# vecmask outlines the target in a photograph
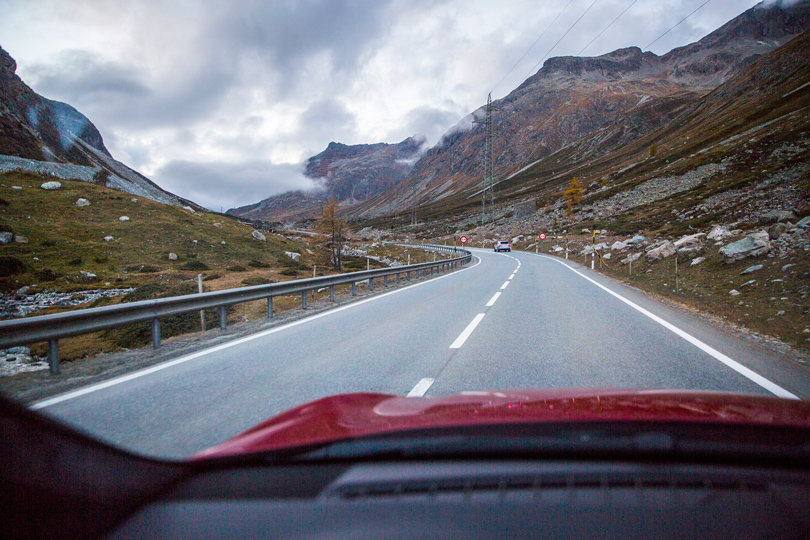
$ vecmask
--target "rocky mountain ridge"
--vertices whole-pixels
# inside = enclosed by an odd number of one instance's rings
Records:
[[[320,213],[322,205],[329,199],[338,200],[345,208],[374,197],[392,187],[407,176],[419,155],[424,140],[410,137],[397,144],[384,143],[352,145],[331,142],[324,151],[306,161],[305,174],[319,182],[319,189],[310,192],[296,191],[270,197],[254,204],[228,210],[228,213],[248,219],[274,222],[299,220],[317,217]]]
[[[168,204],[200,208],[195,204],[162,189],[147,178],[122,163],[115,160],[105,146],[101,134],[89,119],[70,105],[42,97],[25,84],[16,74],[16,61],[0,47],[0,172],[13,171],[29,172],[54,176],[65,179],[79,179],[93,182]]]

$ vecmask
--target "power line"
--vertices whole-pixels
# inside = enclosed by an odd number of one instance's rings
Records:
[[[676,27],[678,26],[707,4],[712,0],[707,0],[688,15],[682,19],[677,23],[645,47],[644,50],[649,50],[650,46],[662,38]]]
[[[494,87],[490,93],[494,91],[506,78],[520,63],[528,54],[546,33],[562,14],[573,1],[574,0],[570,0],[551,22],[535,41],[524,53],[512,67]]]
[[[569,28],[558,40],[547,52],[541,59],[530,71],[524,78],[524,80],[528,78],[535,70],[546,58],[551,52],[567,35],[573,28],[584,16],[599,0],[594,0],[593,2],[580,16]]]
[[[586,49],[607,30],[639,0],[633,0],[633,2],[624,9],[610,24],[601,31],[584,47],[577,54],[577,56],[581,55],[584,50]]]

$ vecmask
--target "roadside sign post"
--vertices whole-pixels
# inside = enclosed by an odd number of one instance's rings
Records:
[[[540,233],[538,236],[539,241],[538,243],[540,250],[541,254],[543,251],[542,247],[542,243],[546,238],[546,234],[544,233]]]
[[[592,239],[592,260],[591,269],[594,270],[595,266],[595,259],[596,255],[595,244],[595,238],[596,232],[594,229]]]
[[[566,234],[566,248],[565,252],[566,260],[568,260],[569,256],[569,237],[567,232]]]

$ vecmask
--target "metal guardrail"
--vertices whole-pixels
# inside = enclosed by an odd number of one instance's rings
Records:
[[[301,292],[302,306],[306,310],[306,292],[328,287],[330,291],[330,301],[334,301],[334,289],[335,285],[352,284],[352,296],[356,295],[356,283],[367,280],[373,292],[373,279],[383,278],[384,286],[388,286],[388,276],[395,276],[398,284],[403,273],[410,282],[412,272],[417,275],[445,271],[470,262],[472,255],[468,250],[447,246],[397,243],[398,246],[444,252],[461,253],[460,257],[405,266],[371,270],[269,284],[128,303],[12,320],[0,321],[0,348],[43,342],[49,343],[48,356],[51,374],[59,374],[58,339],[125,326],[141,322],[151,321],[154,348],[160,347],[160,318],[215,308],[219,308],[220,328],[226,329],[226,308],[231,305],[263,299],[267,299],[268,319],[273,317],[273,297]]]

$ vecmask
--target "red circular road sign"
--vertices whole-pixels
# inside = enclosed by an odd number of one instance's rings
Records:
[[[540,233],[538,237],[539,237],[540,240],[545,240],[546,238],[546,234],[544,233]]]
[[[462,244],[466,244],[468,241],[467,237],[465,236],[461,236],[460,240]]]

